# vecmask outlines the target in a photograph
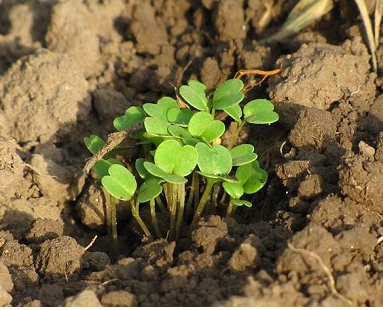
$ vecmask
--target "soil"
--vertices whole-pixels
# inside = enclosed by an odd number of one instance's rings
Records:
[[[266,45],[260,42],[279,29],[296,1],[210,0],[165,0],[155,1],[1,0],[0,8],[0,306],[340,306],[383,306],[383,190],[383,112],[382,77],[371,70],[370,57],[363,36],[364,30],[354,2],[339,0],[332,11],[297,35],[274,44]],[[131,219],[126,205],[119,204],[120,255],[113,255],[105,229],[105,196],[93,175],[86,176],[81,172],[89,155],[82,140],[86,135],[97,134],[105,138],[113,130],[111,121],[131,106],[154,101],[163,96],[174,96],[174,88],[192,78],[200,80],[212,89],[242,69],[277,69],[282,71],[247,93],[248,99],[270,97],[280,115],[280,122],[267,126],[247,126],[240,138],[256,147],[260,163],[270,173],[267,186],[251,198],[254,208],[239,209],[234,218],[227,220],[212,211],[204,216],[189,236],[176,241],[146,239]],[[379,73],[383,70],[383,44],[378,49]]]

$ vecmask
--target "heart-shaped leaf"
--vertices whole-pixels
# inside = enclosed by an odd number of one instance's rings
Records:
[[[170,97],[162,97],[162,98],[158,100],[156,104],[151,103],[147,103],[143,104],[143,108],[146,113],[150,116],[156,119],[160,119],[164,121],[167,121],[167,113],[170,108],[178,108],[178,105],[176,100]]]
[[[259,167],[259,163],[256,160],[248,164],[238,167],[235,175],[239,182],[243,186],[245,194],[252,194],[260,190],[265,184],[267,182],[268,176],[267,172]]]
[[[194,80],[189,80],[188,85],[184,85],[179,88],[179,93],[188,104],[201,111],[205,111],[207,112],[211,109],[208,105],[208,100],[205,92],[206,86],[199,82]]]
[[[168,173],[164,171],[160,168],[154,164],[150,162],[144,162],[144,166],[147,171],[153,176],[160,178],[166,182],[176,184],[183,184],[187,182],[187,179],[181,176],[176,175],[174,174]]]
[[[239,199],[244,193],[244,190],[241,184],[237,183],[229,182],[223,182],[222,186],[223,186],[225,190],[230,196],[231,197],[235,199]]]
[[[182,146],[178,141],[174,140],[166,140],[159,145],[155,153],[154,158],[155,165],[167,173],[174,174],[180,176],[187,176],[193,171],[197,164],[198,154],[195,148],[189,145]]]
[[[211,114],[206,112],[198,112],[189,120],[188,130],[192,136],[196,137],[200,137],[210,143],[211,142],[218,138],[224,133],[225,129],[225,124],[221,121],[215,120]]]
[[[105,144],[105,143],[103,140],[103,139],[96,135],[90,135],[89,137],[85,137],[84,140],[84,142],[89,151],[93,154],[97,153]]]
[[[110,158],[108,159],[101,159],[98,161],[96,163],[92,168],[97,175],[100,179],[109,174],[108,169],[114,164],[124,165],[117,159],[115,158]]]
[[[233,166],[240,166],[251,162],[257,159],[257,155],[254,151],[254,146],[249,144],[242,144],[237,146],[230,150],[233,162]]]
[[[243,82],[239,79],[229,79],[219,86],[215,91],[213,95],[213,107],[218,110],[223,110],[231,107],[240,103],[244,99],[244,95],[240,90],[244,87]]]
[[[186,109],[186,108],[181,109],[177,107],[178,108],[170,108],[167,113],[167,119],[169,123],[176,124],[180,126],[187,126],[190,120],[194,113],[190,109]]]
[[[156,178],[152,177],[144,182],[141,186],[138,193],[137,197],[137,201],[140,203],[144,203],[149,201],[155,198],[160,195],[163,189],[163,188],[160,183],[164,181],[159,178]]]
[[[271,101],[264,99],[257,99],[249,102],[245,105],[243,110],[244,114],[244,118],[246,122],[254,124],[270,124],[275,122],[279,120],[279,116],[274,110],[274,106]]]
[[[118,199],[123,200],[129,200],[133,196],[135,192],[137,187],[137,183],[134,176],[128,169],[121,165],[117,164],[114,164],[109,167],[108,171],[109,175],[104,176],[101,180],[103,187],[107,190],[109,194]]]
[[[146,115],[145,111],[140,107],[134,106],[132,106],[125,111],[124,115],[121,116],[114,119],[113,124],[115,128],[119,131],[127,130],[144,119]]]
[[[144,121],[144,125],[146,130],[150,135],[157,136],[169,136],[168,130],[168,126],[170,125],[166,120],[154,118],[155,117],[146,117]]]
[[[228,149],[221,145],[217,145],[212,147],[210,147],[204,143],[201,142],[196,144],[195,148],[198,153],[198,166],[200,170],[203,174],[216,175],[214,176],[227,175],[231,171],[232,165],[232,160],[231,155]]]
[[[252,203],[246,200],[235,199],[231,199],[231,201],[234,205],[239,206],[245,206],[249,208],[252,207]]]

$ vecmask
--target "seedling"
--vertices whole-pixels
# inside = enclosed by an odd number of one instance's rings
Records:
[[[242,105],[245,94],[244,83],[236,78],[224,82],[211,94],[207,94],[205,85],[195,80],[190,80],[187,85],[180,86],[177,98],[163,97],[155,103],[145,103],[140,107],[134,106],[127,109],[123,115],[116,118],[113,123],[118,132],[109,135],[107,144],[98,136],[93,135],[85,138],[85,143],[90,152],[94,155],[90,163],[85,168],[86,172],[92,167],[100,179],[102,185],[111,197],[111,228],[113,239],[117,240],[115,199],[128,201],[133,216],[148,237],[152,229],[158,239],[166,235],[173,241],[180,236],[183,227],[189,225],[193,227],[198,221],[209,203],[215,206],[227,206],[226,216],[232,216],[238,206],[252,207],[251,203],[242,196],[249,194],[254,194],[262,188],[267,180],[267,172],[259,166],[253,145],[247,144],[235,145],[238,134],[246,123],[261,125],[275,123],[279,117],[270,101],[263,99],[256,99]],[[135,139],[135,146],[139,151],[132,171],[111,155],[118,152],[126,136]],[[229,122],[234,123],[236,129],[227,145],[222,145],[221,139]],[[151,225],[150,229],[140,215],[140,207],[150,207]],[[159,211],[169,219],[167,231],[162,231],[156,215]],[[226,122],[217,119],[217,111],[227,114]]]

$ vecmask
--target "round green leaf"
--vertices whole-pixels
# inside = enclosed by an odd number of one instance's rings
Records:
[[[252,194],[260,190],[265,184],[267,182],[268,176],[267,172],[259,167],[259,163],[256,160],[248,164],[238,167],[235,175],[239,182],[243,187],[246,194]]]
[[[182,85],[179,89],[179,93],[188,104],[201,111],[209,111],[208,100],[205,92],[206,86],[199,82],[194,80],[190,80],[187,85]]]
[[[257,155],[254,151],[254,146],[249,144],[243,144],[235,147],[230,150],[233,162],[233,166],[240,166],[251,162],[257,159]]]
[[[168,130],[169,123],[165,120],[152,117],[146,117],[144,121],[144,125],[146,130],[150,135],[159,136],[167,136],[169,135]]]
[[[249,102],[244,106],[243,110],[244,114],[244,118],[246,122],[254,124],[270,124],[275,122],[279,120],[279,115],[274,110],[274,106],[271,101],[264,99],[257,99]]]
[[[107,190],[109,194],[120,200],[129,200],[134,194],[137,188],[137,184],[134,176],[128,169],[121,165],[117,164],[113,164],[108,168],[109,175],[104,176],[101,180],[103,187]]]
[[[157,166],[167,173],[174,174],[180,176],[187,176],[193,171],[197,164],[198,154],[194,147],[187,145],[182,146],[178,141],[174,140],[166,140],[158,146],[154,156],[154,161]]]
[[[160,178],[169,183],[178,184],[183,184],[187,182],[187,179],[181,176],[180,176],[173,174],[167,173],[160,168],[158,167],[154,164],[150,162],[144,162],[144,166],[149,173],[154,176]]]
[[[226,81],[218,87],[215,91],[213,95],[213,107],[218,110],[223,110],[231,107],[240,103],[244,99],[244,95],[241,91],[244,85],[242,81],[238,79],[231,79]]]
[[[181,109],[177,107],[178,108],[170,108],[167,113],[167,119],[169,123],[175,124],[186,127],[194,113],[190,110],[185,108]]]
[[[161,185],[162,180],[158,178],[151,178],[147,180],[141,185],[141,186],[138,193],[137,199],[139,203],[144,203],[149,201],[155,198],[160,195],[163,189]]]
[[[167,113],[170,108],[179,108],[179,107],[176,100],[170,97],[164,97],[160,99],[159,99],[156,104],[151,103],[147,103],[143,104],[143,108],[146,113],[150,116],[154,118],[164,120],[162,121],[167,121]]]
[[[108,159],[101,159],[98,161],[96,163],[92,168],[100,179],[109,174],[109,172],[108,171],[111,166],[111,165],[116,164],[123,165],[118,159],[114,158],[110,158]]]
[[[226,192],[233,198],[238,199],[244,194],[244,190],[241,184],[237,183],[227,182],[223,182],[222,186],[223,186]]]
[[[200,137],[204,139],[208,142],[211,142],[220,137],[224,133],[225,129],[225,124],[221,121],[215,120],[211,114],[206,112],[198,112],[189,120],[188,130],[192,136],[196,137]]]
[[[174,137],[178,138],[182,140],[184,144],[194,146],[199,142],[201,141],[199,139],[193,138],[188,130],[182,127],[180,127],[176,125],[170,125],[168,128],[168,132]]]
[[[145,112],[141,107],[133,106],[126,110],[124,115],[121,116],[114,119],[113,124],[115,128],[119,131],[127,130],[144,119],[146,116]]]
[[[212,147],[210,147],[204,143],[200,143],[202,142],[196,144],[195,148],[198,153],[198,166],[201,172],[205,174],[216,175],[227,175],[231,171],[232,165],[232,160],[231,155],[228,149],[221,145],[217,145]]]
[[[85,137],[84,140],[84,142],[89,151],[93,154],[97,153],[105,144],[105,143],[99,136],[95,135],[90,135],[89,137]]]

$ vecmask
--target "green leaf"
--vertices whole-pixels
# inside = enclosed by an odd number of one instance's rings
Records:
[[[147,180],[151,175],[146,169],[144,166],[144,162],[147,161],[143,158],[137,158],[135,162],[135,167],[138,174],[142,179]]]
[[[254,124],[270,124],[275,122],[279,120],[279,116],[274,110],[274,106],[271,101],[264,99],[257,99],[249,102],[245,105],[243,110],[244,114],[244,118],[246,122]]]
[[[107,190],[109,194],[118,199],[123,200],[129,200],[134,194],[137,188],[137,184],[134,176],[128,169],[121,165],[117,164],[110,165],[109,171],[109,175],[104,176],[101,180],[103,187]]]
[[[232,106],[224,109],[225,114],[226,113],[236,121],[239,122],[241,122],[242,112],[242,110],[239,104],[236,104]]]
[[[231,79],[226,81],[218,87],[215,91],[213,95],[213,107],[218,110],[223,110],[231,107],[240,103],[244,99],[244,95],[241,91],[244,85],[242,81],[238,79]]]
[[[167,119],[169,123],[175,124],[186,127],[194,113],[190,110],[185,108],[181,109],[177,107],[178,108],[170,108],[167,113]]]
[[[232,160],[231,155],[228,149],[221,145],[217,145],[212,147],[210,147],[204,143],[201,142],[196,144],[195,148],[198,153],[198,166],[200,170],[203,174],[215,175],[218,176],[223,175],[227,175],[231,171],[232,165]]]
[[[220,137],[224,133],[225,129],[225,124],[221,121],[215,120],[211,114],[206,112],[198,112],[189,120],[188,130],[192,136],[196,137],[200,137],[204,139],[208,142],[211,142]]]
[[[239,206],[245,206],[250,208],[251,206],[252,208],[252,203],[246,200],[235,199],[231,199],[231,201],[234,205]]]
[[[144,125],[146,130],[150,135],[159,136],[169,136],[168,129],[169,124],[166,120],[154,118],[155,117],[146,117],[144,121]]]
[[[190,80],[187,85],[182,85],[179,89],[179,93],[188,104],[201,111],[206,111],[207,113],[210,109],[210,108],[208,104],[208,100],[205,92],[206,86],[199,82],[194,80]]]
[[[267,182],[268,176],[267,172],[259,167],[258,161],[254,161],[250,163],[239,167],[238,167],[235,175],[239,182],[243,186],[245,194],[252,194],[260,190],[265,184]]]
[[[233,166],[240,166],[251,162],[257,159],[257,155],[254,151],[254,146],[249,144],[243,144],[235,147],[230,150],[231,156],[232,156]]]
[[[133,106],[126,110],[124,115],[121,116],[114,119],[113,124],[115,128],[119,131],[121,131],[126,130],[130,128],[134,125],[142,121],[143,121],[146,116],[146,113],[141,107]]]
[[[239,199],[244,193],[244,190],[241,184],[237,183],[229,182],[223,182],[222,185],[227,193],[233,198],[235,199]]]
[[[93,154],[97,153],[105,144],[105,143],[99,136],[95,135],[90,135],[89,137],[85,137],[84,140],[84,142],[89,151]]]
[[[144,166],[149,173],[153,176],[160,178],[169,183],[178,184],[183,184],[187,182],[187,179],[181,176],[180,176],[173,174],[168,173],[164,171],[160,168],[158,167],[154,164],[150,162],[144,162]]]
[[[189,145],[182,146],[178,141],[174,140],[166,140],[158,146],[154,156],[154,161],[157,166],[167,173],[174,174],[180,176],[187,176],[193,171],[197,164],[198,154],[195,148]]]
[[[146,113],[150,116],[156,119],[161,119],[159,120],[167,121],[167,113],[169,109],[174,108],[179,108],[179,107],[176,100],[170,97],[164,97],[160,99],[159,99],[156,104],[151,103],[147,103],[143,104],[143,108]]]
[[[137,199],[139,203],[144,203],[149,201],[155,198],[160,195],[163,189],[161,185],[162,180],[158,178],[153,177],[145,181],[141,186],[138,193]]]
[[[197,139],[192,137],[192,136],[188,130],[182,127],[180,127],[176,125],[170,125],[168,128],[168,132],[174,137],[181,139],[185,145],[189,145],[194,146],[201,141]]]
[[[101,159],[98,161],[96,163],[92,168],[100,179],[109,174],[108,169],[114,164],[124,165],[119,161],[120,160],[113,158],[109,158],[111,159]]]

